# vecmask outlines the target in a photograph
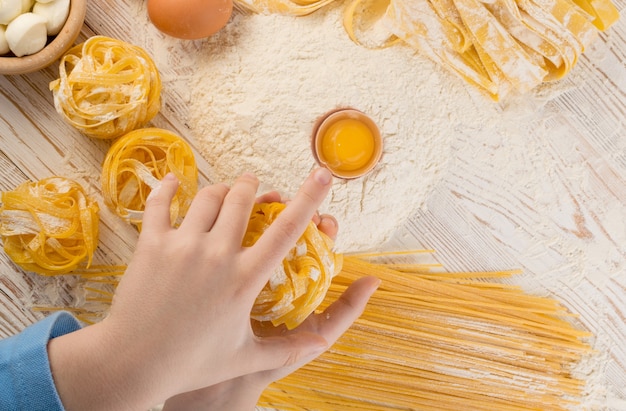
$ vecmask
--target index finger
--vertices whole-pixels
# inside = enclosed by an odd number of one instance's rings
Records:
[[[288,203],[286,207],[253,246],[255,260],[261,271],[267,273],[266,278],[259,278],[254,280],[260,282],[262,287],[268,280],[273,268],[281,262],[305,230],[308,224],[330,189],[332,180],[332,176],[326,168],[318,168],[311,173],[300,188],[293,200]]]

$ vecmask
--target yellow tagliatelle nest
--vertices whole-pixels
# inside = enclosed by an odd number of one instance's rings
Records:
[[[108,207],[125,220],[140,227],[146,200],[151,191],[160,186],[160,182],[165,175],[171,172],[176,176],[180,184],[177,193],[172,201],[171,212],[172,222],[177,226],[186,213],[198,189],[198,172],[193,152],[188,143],[172,132],[157,128],[147,128],[132,131],[118,139],[110,148],[104,161],[101,179],[104,199]]]
[[[288,329],[293,329],[301,323],[317,308],[324,298],[333,278],[341,269],[343,259],[341,255],[333,252],[333,241],[318,229],[312,221],[295,246],[274,273],[257,298],[251,313],[251,318],[260,321],[271,321],[274,326],[285,324]],[[247,247],[252,246],[286,206],[281,203],[265,203],[255,205],[253,209],[246,234],[244,238],[243,245]]]
[[[144,125],[158,113],[160,105],[161,80],[156,67],[149,55],[141,48],[118,40],[102,36],[95,36],[69,50],[61,59],[58,79],[50,83],[56,109],[69,123],[90,137],[105,139],[113,139]]]
[[[35,182],[27,182],[20,185],[15,190],[2,193],[2,205],[0,209],[0,233],[5,251],[12,260],[25,270],[47,275],[65,274],[73,270],[84,260],[90,265],[98,241],[98,204],[89,198],[78,183],[62,177],[51,177]]]

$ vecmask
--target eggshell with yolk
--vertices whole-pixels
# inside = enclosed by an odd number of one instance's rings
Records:
[[[215,34],[227,24],[232,14],[233,4],[232,0],[148,0],[147,9],[150,20],[154,26],[167,35],[182,39],[201,39]]]

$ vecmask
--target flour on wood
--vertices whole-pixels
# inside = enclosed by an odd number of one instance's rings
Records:
[[[193,84],[190,125],[204,156],[215,168],[221,180],[231,181],[244,171],[255,172],[267,188],[276,189],[289,196],[295,193],[300,183],[315,165],[311,150],[310,137],[315,120],[336,107],[353,107],[365,112],[377,122],[384,139],[383,157],[377,168],[366,177],[348,181],[335,179],[330,196],[320,211],[333,214],[339,220],[340,232],[337,245],[341,252],[374,248],[389,238],[393,231],[422,206],[446,167],[452,133],[447,109],[435,110],[436,105],[449,103],[449,79],[433,70],[432,63],[415,55],[411,49],[400,47],[384,50],[369,50],[350,42],[342,26],[337,8],[303,18],[266,15],[237,16],[224,32],[209,40],[209,45],[195,56],[198,62]]]

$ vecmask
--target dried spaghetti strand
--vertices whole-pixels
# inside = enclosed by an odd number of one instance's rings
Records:
[[[352,257],[345,257],[342,271],[330,287],[324,306],[340,296],[350,282],[364,275],[375,275],[382,279],[381,286],[371,299],[363,315],[329,351],[308,365],[269,387],[263,395],[259,405],[276,407],[283,410],[399,410],[412,409],[435,410],[466,409],[490,411],[545,410],[565,410],[575,406],[585,383],[572,375],[573,366],[592,350],[584,340],[591,335],[577,328],[565,319],[570,313],[554,299],[528,295],[518,288],[485,287],[479,273],[454,273],[453,277],[468,279],[463,283],[440,281],[447,276],[413,270],[399,272],[384,264],[371,263]],[[514,271],[506,271],[484,276],[491,279],[509,275]]]
[[[140,228],[147,197],[152,190],[159,186],[163,177],[171,171],[179,181],[179,187],[171,206],[171,217],[174,225],[179,225],[187,211],[198,189],[198,171],[193,152],[188,143],[177,135],[167,130],[156,128],[147,128],[132,131],[121,137],[111,146],[104,160],[101,179],[103,196],[107,206],[119,216]]]
[[[55,107],[67,122],[88,136],[101,139],[113,139],[144,125],[156,115],[160,109],[161,80],[157,69],[151,57],[141,48],[116,39],[100,36],[95,36],[72,48],[62,57],[59,70],[59,79],[50,82],[50,89],[53,93]]]
[[[18,186],[15,190],[2,193],[2,205],[0,209],[0,233],[5,251],[14,262],[25,270],[44,275],[66,274],[76,268],[85,260],[90,264],[98,242],[98,204],[87,196],[83,188],[75,181],[60,177],[51,177],[35,182],[26,182]]]

